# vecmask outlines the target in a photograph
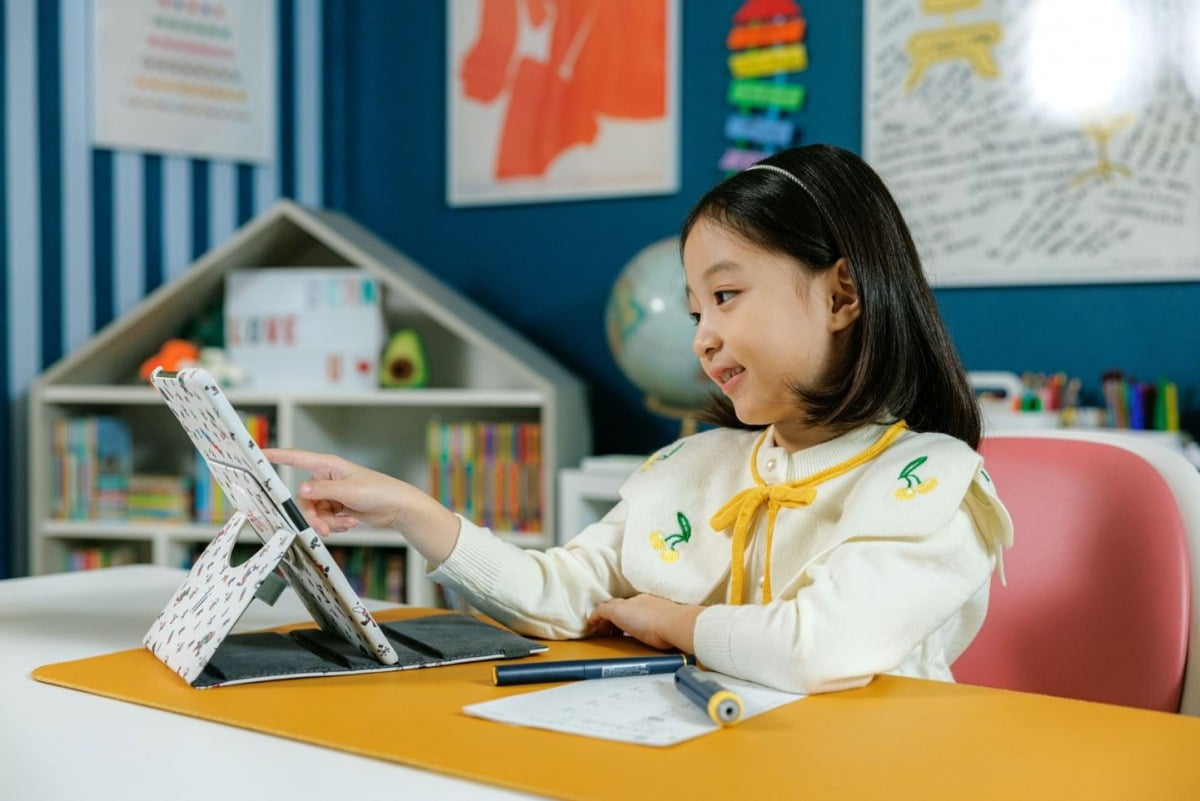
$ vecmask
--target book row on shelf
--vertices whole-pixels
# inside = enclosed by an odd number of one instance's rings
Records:
[[[327,549],[341,569],[351,586],[359,596],[401,603],[406,600],[406,552],[405,548],[357,546],[331,546]],[[244,562],[260,547],[248,541],[235,546],[231,561],[235,565]],[[189,569],[207,545],[199,542],[190,549],[180,566]]]
[[[132,439],[128,423],[117,417],[90,415],[56,420],[54,426],[54,444],[51,459],[53,504],[52,517],[65,520],[90,520],[164,522],[223,522],[232,514],[232,510],[200,454],[196,452],[192,475],[153,474],[134,472]],[[242,415],[248,430],[262,448],[268,443],[269,421],[265,415]]]
[[[53,517],[65,520],[90,520],[223,523],[233,511],[199,453],[195,454],[190,475],[135,473],[132,440],[128,423],[119,417],[89,415],[56,420],[52,464]],[[449,508],[496,530],[529,532],[541,530],[542,502],[541,429],[538,423],[431,421],[427,428],[429,493]],[[266,414],[245,414],[242,421],[261,448],[269,445],[271,426]]]
[[[448,422],[432,421],[427,429],[429,493],[448,508],[462,513],[465,517],[495,530],[518,531],[539,531],[541,527],[541,431],[538,423],[471,422]]]
[[[354,590],[362,597],[385,600],[400,603],[406,601],[406,550],[402,548],[350,547],[329,547],[330,552]]]
[[[334,546],[328,549],[354,590],[363,597],[402,603],[406,600],[406,549],[394,547]],[[86,570],[145,562],[145,556],[136,543],[76,541],[64,549],[60,568],[64,571]],[[240,564],[250,557],[259,547],[250,541],[236,545],[230,562]],[[197,543],[188,549],[178,566],[189,569],[207,544]]]
[[[61,519],[82,520],[126,519],[129,482],[132,472],[132,440],[128,426],[120,419],[100,415],[56,420],[53,428],[52,477],[53,516]]]
[[[132,543],[106,543],[80,543],[67,548],[63,554],[61,569],[65,571],[86,570],[132,564],[144,561],[141,557],[138,546]]]

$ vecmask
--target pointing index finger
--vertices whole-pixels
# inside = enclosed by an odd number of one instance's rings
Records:
[[[331,473],[332,469],[325,457],[315,453],[298,449],[280,448],[267,448],[262,451],[265,457],[272,463],[295,467],[306,470],[315,475],[319,472]]]

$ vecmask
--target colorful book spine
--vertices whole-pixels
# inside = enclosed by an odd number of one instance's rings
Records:
[[[541,529],[543,484],[540,425],[536,423],[482,422],[453,422],[431,421],[426,433],[429,485],[429,493],[449,508],[480,524],[498,531],[536,532]]]
[[[405,570],[406,550],[401,548],[358,547],[332,546],[330,552],[355,592],[363,597],[401,603],[405,602]]]
[[[126,516],[128,484],[132,469],[132,437],[127,423],[119,418],[92,415],[56,420],[53,427],[53,449],[51,457],[52,513],[56,518],[78,520],[120,520]]]
[[[187,477],[175,475],[136,474],[131,477],[128,498],[128,518],[133,521],[184,523],[190,519],[190,501],[189,482]]]
[[[61,566],[64,571],[86,570],[137,563],[143,561],[136,545],[129,543],[101,543],[93,544],[81,543],[68,548],[64,553]]]

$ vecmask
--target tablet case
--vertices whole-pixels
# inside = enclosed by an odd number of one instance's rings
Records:
[[[397,656],[391,665],[368,656],[339,635],[319,628],[294,628],[287,632],[263,631],[229,634],[255,596],[255,591],[278,564],[297,533],[281,531],[241,565],[231,566],[229,559],[246,520],[240,512],[226,524],[194,564],[188,576],[147,632],[143,644],[159,659],[193,687],[202,688],[269,680],[428,667],[471,661],[521,657],[546,651],[546,646],[480,620],[457,613],[431,614],[376,625]]]
[[[237,511],[197,559],[187,578],[142,640],[154,655],[195,688],[282,678],[430,666],[460,661],[515,657],[546,650],[544,646],[461,614],[455,622],[444,620],[380,627],[352,588],[317,534],[305,522],[287,490],[248,432],[214,379],[200,367],[171,372],[158,369],[150,378],[201,454]],[[279,570],[321,628],[297,630],[286,636],[257,633],[229,634],[258,591]],[[229,563],[234,546],[243,530],[251,529],[265,544],[240,566]]]

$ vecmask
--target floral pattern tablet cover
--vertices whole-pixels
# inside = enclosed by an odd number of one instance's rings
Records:
[[[267,461],[215,380],[203,368],[186,368],[175,373],[157,370],[150,379],[204,458],[210,470],[237,512],[198,560],[183,586],[146,635],[145,645],[190,683],[197,677],[253,597],[253,592],[277,564],[322,630],[333,633],[382,665],[394,665],[400,657],[352,588],[318,535],[307,527],[284,484]],[[239,530],[247,523],[264,543],[264,547],[243,565],[231,567],[228,559]]]

